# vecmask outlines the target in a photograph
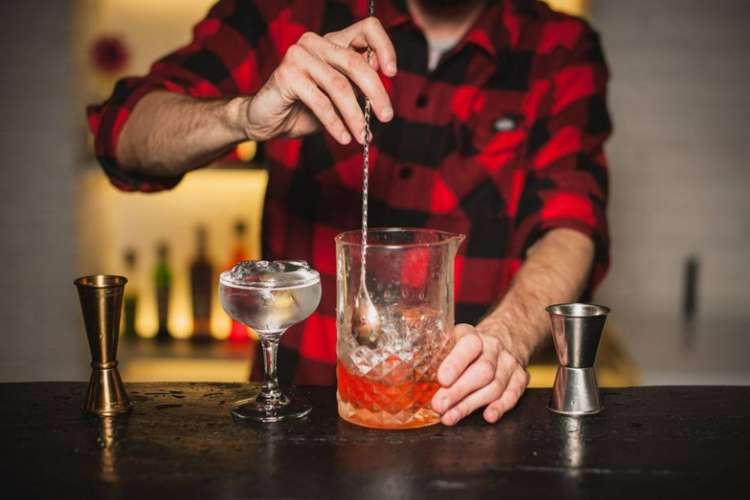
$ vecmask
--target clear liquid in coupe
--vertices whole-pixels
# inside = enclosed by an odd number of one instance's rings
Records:
[[[232,318],[251,327],[260,335],[278,333],[307,318],[316,308],[320,300],[320,285],[311,284],[286,288],[246,287],[240,287],[223,285],[221,292],[221,302],[224,309]]]
[[[308,267],[307,263],[296,261],[243,261],[230,271],[223,273],[220,279],[220,299],[222,306],[230,317],[249,326],[261,335],[278,334],[309,316],[318,306],[321,296],[321,291],[319,274]]]

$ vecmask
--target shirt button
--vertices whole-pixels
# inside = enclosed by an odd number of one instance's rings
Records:
[[[399,172],[399,177],[404,180],[406,180],[412,177],[413,173],[413,169],[409,164],[402,166]]]
[[[428,97],[424,92],[417,97],[415,105],[419,108],[423,108],[427,105],[428,101]]]

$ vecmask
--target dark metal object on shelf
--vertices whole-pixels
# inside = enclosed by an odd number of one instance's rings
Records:
[[[684,277],[683,300],[683,318],[688,321],[693,320],[696,314],[697,308],[698,282],[700,262],[699,258],[695,255],[690,255],[686,260],[684,264]]]
[[[132,406],[121,379],[117,366],[117,350],[124,289],[128,279],[122,276],[106,275],[93,275],[80,278],[74,282],[77,287],[92,359],[92,373],[82,409],[86,413],[102,416],[110,416],[130,411]]]
[[[557,372],[548,408],[556,413],[572,416],[580,416],[598,413],[603,410],[599,396],[599,391],[594,369],[594,365],[605,322],[610,310],[604,306],[580,303],[550,305],[546,310],[550,316],[552,327],[552,336],[560,365]]]

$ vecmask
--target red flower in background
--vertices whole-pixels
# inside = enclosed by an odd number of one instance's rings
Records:
[[[94,67],[99,71],[110,74],[114,74],[124,70],[128,63],[129,55],[127,48],[122,38],[116,35],[103,35],[94,41],[91,52],[91,60]]]

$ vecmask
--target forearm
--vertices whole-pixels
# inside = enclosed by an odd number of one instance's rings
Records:
[[[224,154],[237,144],[247,138],[243,125],[248,98],[235,98],[202,100],[166,91],[155,91],[144,96],[137,104],[126,123],[120,135],[116,150],[118,163],[124,170],[155,176],[176,176],[206,164]]]
[[[530,356],[549,332],[549,324],[545,307],[551,304],[573,301],[578,298],[585,288],[594,258],[594,245],[590,238],[577,231],[566,229],[556,229],[549,232],[532,247],[526,260],[515,277],[510,289],[499,305],[476,326],[480,332],[499,336],[507,349],[515,355],[522,364],[527,364]]]

